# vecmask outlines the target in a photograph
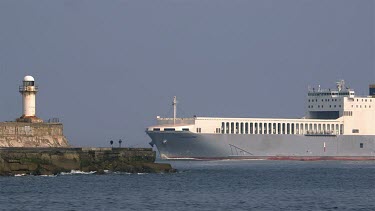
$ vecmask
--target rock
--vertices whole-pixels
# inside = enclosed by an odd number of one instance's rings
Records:
[[[114,149],[108,148],[0,148],[0,175],[30,174],[33,175],[48,175],[57,174],[63,172],[69,172],[72,170],[80,170],[85,172],[96,171],[97,174],[104,174],[106,169],[113,172],[146,173],[171,173],[177,171],[168,164],[164,164],[154,163],[156,155],[152,149],[144,148],[118,148]]]

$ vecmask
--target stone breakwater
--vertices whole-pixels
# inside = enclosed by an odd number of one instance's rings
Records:
[[[0,122],[0,147],[68,147],[69,145],[67,140],[63,134],[63,123],[37,123],[15,122]]]
[[[155,163],[156,153],[150,148],[64,148],[0,148],[0,175],[6,176],[10,176],[18,174],[43,175],[52,175],[73,170],[78,170],[87,172],[92,171],[104,174],[105,170],[122,172],[137,173],[153,173],[176,172],[169,164],[163,164]]]

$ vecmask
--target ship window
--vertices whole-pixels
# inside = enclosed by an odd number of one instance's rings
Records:
[[[189,131],[189,128],[182,128],[182,131]]]
[[[292,123],[291,126],[291,134],[294,134],[295,133],[294,128],[294,123]]]
[[[268,125],[268,134],[272,134],[272,124],[270,122]]]
[[[314,128],[313,129],[316,134],[317,131],[317,124],[314,124]]]
[[[341,105],[338,106],[341,108]]]
[[[359,133],[359,129],[354,129],[353,128],[352,133]]]
[[[160,131],[160,128],[153,128],[153,131]]]
[[[360,148],[363,148],[364,146],[364,144],[362,143],[360,143]]]
[[[336,105],[333,106],[336,108]]]
[[[164,131],[175,131],[175,128],[164,128]]]

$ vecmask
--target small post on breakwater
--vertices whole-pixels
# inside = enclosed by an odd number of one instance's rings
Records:
[[[119,139],[119,148],[121,148],[122,141],[123,140]]]

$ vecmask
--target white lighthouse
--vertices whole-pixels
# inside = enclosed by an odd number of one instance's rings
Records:
[[[19,87],[19,92],[20,92],[22,96],[23,108],[23,114],[19,119],[18,117],[17,121],[22,122],[43,122],[42,120],[36,117],[36,93],[38,92],[38,88],[35,84],[35,79],[31,76],[25,76],[23,80],[23,84]]]

